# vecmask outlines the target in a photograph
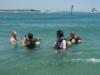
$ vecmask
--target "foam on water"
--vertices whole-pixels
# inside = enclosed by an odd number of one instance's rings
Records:
[[[77,62],[90,63],[99,63],[100,65],[100,59],[93,58],[81,59],[83,58],[78,58],[76,59],[71,59],[72,62]]]

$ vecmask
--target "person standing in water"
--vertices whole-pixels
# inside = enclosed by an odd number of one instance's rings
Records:
[[[81,41],[80,36],[79,38],[75,32],[71,32],[69,41],[73,44],[79,44]]]
[[[33,38],[33,34],[32,33],[28,33],[26,38],[26,34],[25,36],[24,43],[23,41],[24,46],[31,49],[35,48],[35,39]]]
[[[58,30],[56,33],[57,39],[53,47],[58,50],[65,50],[66,48],[66,40],[64,38],[64,34],[62,30]]]
[[[15,31],[13,32],[12,33],[12,34],[10,38],[10,41],[12,45],[16,46],[18,41],[17,34],[17,32]]]
[[[40,40],[39,38],[34,38],[33,34],[30,32],[26,35],[25,36],[23,43],[24,46],[30,49],[32,49],[40,47],[40,43],[41,45]]]

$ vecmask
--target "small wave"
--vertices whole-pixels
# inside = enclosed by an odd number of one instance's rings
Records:
[[[44,10],[39,11],[42,13],[54,13],[58,11],[52,11]]]
[[[12,11],[12,13],[19,13],[19,11]]]
[[[83,62],[96,63],[100,63],[100,59],[92,58],[85,59],[79,58],[77,59],[71,59],[72,62]]]
[[[80,55],[84,52],[77,52],[74,54],[79,55]]]

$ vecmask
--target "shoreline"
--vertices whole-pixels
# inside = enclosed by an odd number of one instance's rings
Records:
[[[28,9],[0,9],[0,11],[40,11],[40,10]]]
[[[0,9],[0,12],[18,12],[16,11],[21,12],[43,12],[41,13],[48,12],[65,12],[70,13],[70,11],[58,11],[54,10],[56,11],[52,10],[41,10],[29,9]],[[72,13],[100,13],[100,12],[95,12],[83,11],[75,11]]]

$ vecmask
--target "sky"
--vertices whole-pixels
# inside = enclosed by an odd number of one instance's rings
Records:
[[[100,11],[100,0],[0,0],[0,9],[29,9],[44,10],[49,10],[64,11],[70,11],[71,4],[72,5],[74,5],[74,11],[89,11],[93,8],[95,8]]]

